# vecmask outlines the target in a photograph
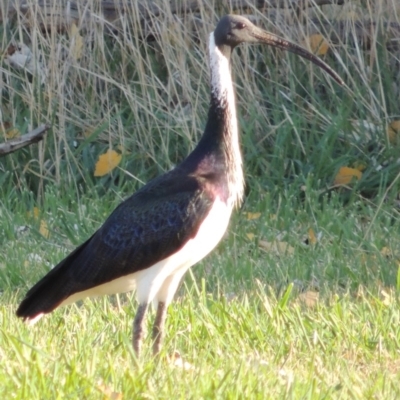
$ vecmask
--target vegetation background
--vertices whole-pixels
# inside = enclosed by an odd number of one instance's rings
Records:
[[[52,125],[44,141],[0,158],[0,393],[3,398],[114,398],[399,398],[400,359],[399,296],[400,285],[399,180],[400,10],[397,0],[347,1],[342,5],[294,9],[236,10],[253,18],[263,27],[311,49],[336,70],[347,84],[341,88],[311,64],[294,56],[259,46],[242,46],[235,52],[232,63],[245,165],[247,191],[244,206],[233,216],[228,234],[216,251],[188,273],[167,319],[167,338],[161,359],[153,361],[149,350],[137,361],[130,346],[131,324],[136,306],[133,294],[91,300],[56,311],[31,329],[16,319],[15,309],[27,289],[76,246],[94,232],[119,202],[146,182],[173,167],[193,149],[205,125],[209,96],[207,56],[207,39],[219,17],[230,9],[205,0],[197,13],[173,16],[167,10],[144,24],[136,7],[128,7],[116,26],[97,16],[82,24],[74,19],[60,29],[43,29],[42,20],[18,13],[12,21],[3,18],[0,30],[1,65],[0,134],[2,142],[44,123]],[[15,56],[21,54],[29,57],[23,68],[15,68]],[[97,15],[98,2],[88,1],[85,8]],[[51,24],[60,26],[60,20],[55,17]]]

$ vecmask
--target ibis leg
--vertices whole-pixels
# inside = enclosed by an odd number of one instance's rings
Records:
[[[167,311],[167,306],[165,302],[158,302],[156,315],[153,327],[153,333],[152,331],[153,341],[153,354],[156,355],[160,352],[161,347],[164,335],[164,329]]]
[[[134,321],[133,326],[133,347],[135,352],[137,356],[140,354],[141,345],[145,330],[144,327],[145,316],[148,308],[148,304],[144,303],[139,305]]]

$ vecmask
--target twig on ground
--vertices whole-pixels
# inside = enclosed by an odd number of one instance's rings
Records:
[[[0,156],[4,156],[22,148],[42,140],[46,131],[51,127],[45,124],[46,125],[42,125],[28,133],[17,138],[12,139],[4,143],[0,144]]]

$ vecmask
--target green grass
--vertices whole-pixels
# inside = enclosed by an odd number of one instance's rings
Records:
[[[3,251],[0,257],[2,288],[0,315],[0,393],[3,398],[31,399],[58,398],[107,398],[103,391],[116,392],[126,398],[398,398],[400,327],[399,295],[399,220],[393,220],[389,207],[376,208],[359,202],[343,207],[337,197],[321,206],[311,194],[301,206],[291,192],[264,195],[261,199],[251,192],[245,205],[234,217],[228,234],[217,250],[189,273],[169,310],[166,341],[159,360],[152,359],[150,336],[146,339],[143,353],[138,361],[132,352],[131,339],[132,322],[137,304],[133,295],[88,300],[56,311],[32,327],[28,327],[15,317],[15,309],[26,290],[55,263],[74,247],[67,237],[65,226],[75,226],[74,242],[80,243],[95,229],[117,202],[113,193],[101,198],[85,195],[80,198],[80,209],[90,210],[90,218],[73,214],[67,202],[50,192],[46,194],[48,211],[40,216],[48,222],[50,236],[47,240],[38,233],[39,222],[20,210],[3,216],[3,226],[27,226],[25,232],[3,237]],[[292,247],[294,252],[263,252],[259,240],[274,241],[278,238]],[[322,235],[314,245],[305,243],[310,228]],[[169,357],[178,351],[189,369],[174,364]],[[262,213],[258,219],[248,221],[247,212]],[[256,233],[251,241],[246,233]],[[11,204],[5,203],[3,209],[9,209]],[[311,304],[305,301],[311,296]]]
[[[299,303],[277,301],[260,290],[255,290],[230,301],[205,293],[188,293],[170,308],[167,340],[160,360],[153,360],[149,352],[145,351],[141,360],[136,360],[132,353],[129,333],[133,316],[130,302],[124,303],[121,310],[108,301],[87,302],[84,307],[58,312],[32,331],[15,321],[11,307],[3,311],[1,336],[3,365],[0,375],[2,383],[1,394],[5,397],[22,398],[101,398],[102,385],[126,398],[351,398],[398,398],[399,361],[398,356],[399,324],[398,302],[387,306],[373,295],[362,295],[356,299],[349,295],[331,297],[312,310],[304,309]],[[177,349],[188,364],[185,370],[167,360],[164,355]]]
[[[233,216],[227,236],[213,253],[189,271],[168,313],[166,339],[160,359],[152,359],[150,338],[146,338],[143,355],[137,360],[131,349],[132,323],[137,305],[133,294],[90,300],[55,311],[33,327],[26,327],[14,314],[26,291],[47,271],[95,231],[120,201],[153,177],[171,168],[191,151],[205,125],[208,101],[206,42],[193,40],[190,24],[161,19],[163,34],[156,43],[146,43],[137,36],[138,17],[133,9],[126,18],[132,22],[113,35],[99,22],[81,32],[85,48],[79,60],[60,57],[58,51],[73,52],[73,42],[67,34],[24,30],[19,24],[0,25],[0,43],[5,50],[12,40],[22,40],[47,60],[48,78],[44,85],[1,61],[0,123],[8,122],[22,132],[43,122],[53,125],[45,141],[0,159],[0,397],[20,399],[238,398],[399,399],[400,359],[399,297],[400,285],[400,224],[398,206],[399,176],[398,167],[399,141],[387,142],[387,124],[399,118],[398,101],[398,52],[388,52],[377,35],[369,51],[349,42],[340,43],[324,59],[341,74],[348,87],[340,88],[316,69],[294,57],[256,46],[239,48],[233,61],[247,188],[245,203]],[[124,153],[120,167],[101,179],[92,176],[97,157],[111,147]],[[334,188],[334,177],[341,166],[365,165],[361,180],[346,188]],[[283,11],[289,19],[287,27],[267,22],[267,27],[302,43],[302,29],[293,13]],[[398,15],[375,2],[368,8],[362,2],[357,11],[372,19],[399,21]],[[213,5],[202,1],[200,38],[206,38],[221,10],[213,11]],[[342,8],[309,10],[309,15],[324,20],[327,15],[334,20]],[[185,369],[172,359],[176,351],[187,364]],[[310,228],[318,240],[313,244]]]

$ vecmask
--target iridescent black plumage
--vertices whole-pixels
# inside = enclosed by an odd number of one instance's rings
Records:
[[[188,175],[178,168],[154,180],[119,205],[97,232],[56,266],[40,281],[30,289],[17,311],[18,316],[27,317],[33,314],[50,312],[71,295],[105,283],[119,277],[145,269],[176,252],[191,238],[196,235],[198,228],[211,207],[214,194],[208,191],[201,176]]]

